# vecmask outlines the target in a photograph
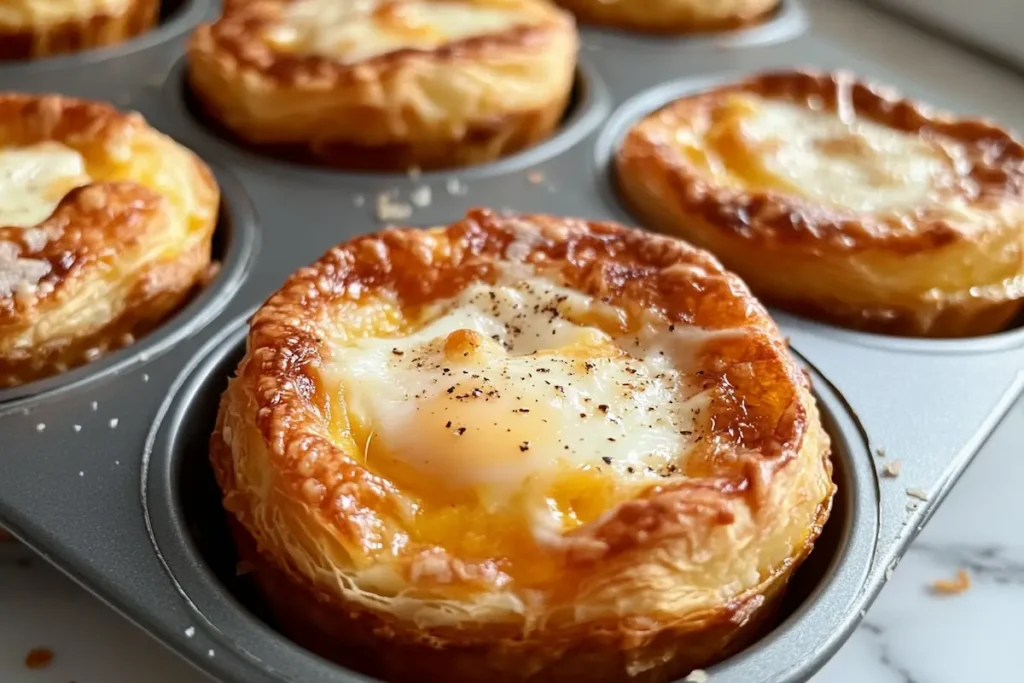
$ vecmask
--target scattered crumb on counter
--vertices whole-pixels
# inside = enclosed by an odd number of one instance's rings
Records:
[[[76,432],[80,432],[82,430],[82,426],[78,424],[74,424],[73,426],[73,430]]]
[[[25,666],[30,669],[41,669],[46,668],[52,663],[54,656],[53,652],[46,648],[37,648],[32,650],[25,656]]]
[[[113,418],[109,420],[109,425],[111,429],[115,429],[118,425],[119,423],[119,419],[117,418]]]
[[[938,595],[958,595],[967,591],[971,586],[971,581],[969,576],[965,570],[960,569],[954,579],[941,579],[934,581],[931,585],[931,592]]]
[[[416,189],[410,193],[410,200],[413,205],[419,208],[422,208],[430,205],[432,200],[432,192],[430,187],[425,185]]]
[[[185,629],[184,633],[186,637],[191,638],[195,637],[194,636],[196,631],[195,627],[191,626],[189,626],[189,627]]]
[[[898,460],[892,460],[886,462],[882,469],[882,472],[885,477],[894,478],[898,477],[902,468],[902,463]]]
[[[92,401],[91,404],[91,409],[94,411],[98,410],[98,401]]]
[[[84,471],[79,471],[79,475],[80,477],[84,477]]]
[[[46,427],[45,423],[39,422],[36,426],[36,432],[40,432],[44,431]]]
[[[916,498],[922,501],[927,501],[928,497],[927,493],[923,490],[919,488],[913,487],[915,488],[909,488],[906,490],[906,494],[911,497]]]
[[[208,657],[212,658],[215,656],[215,652],[213,649],[209,649],[207,655],[209,656]]]
[[[149,376],[147,373],[143,373],[142,376],[142,380],[144,383],[149,381]]]
[[[875,453],[877,457],[882,458],[886,457],[886,449],[883,447],[878,447],[875,449]]]
[[[545,177],[543,173],[538,171],[532,171],[527,176],[527,180],[532,184],[538,185],[544,181]]]
[[[694,669],[684,680],[685,683],[707,683],[709,680],[709,676],[706,671],[699,669]]]

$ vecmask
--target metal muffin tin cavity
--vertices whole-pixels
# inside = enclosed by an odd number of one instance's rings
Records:
[[[274,631],[246,577],[239,577],[205,450],[218,397],[242,352],[247,316],[292,273],[340,241],[382,228],[381,205],[401,204],[411,225],[450,224],[472,205],[635,222],[614,192],[609,163],[628,125],[673,97],[763,69],[801,65],[850,69],[956,111],[957,103],[915,88],[899,71],[815,37],[797,0],[785,0],[776,17],[761,26],[719,35],[667,39],[583,27],[575,102],[552,139],[501,161],[467,169],[417,174],[360,174],[305,167],[243,149],[190,109],[182,59],[189,30],[217,12],[212,0],[178,0],[160,28],[125,45],[75,56],[0,66],[0,88],[93,97],[142,112],[151,124],[189,146],[213,165],[224,193],[218,239],[220,277],[174,318],[132,347],[63,376],[0,393],[0,523],[111,605],[204,671],[229,682],[369,681],[309,654]],[[985,338],[945,341],[895,339],[847,331],[773,311],[813,381],[834,446],[838,494],[833,514],[814,553],[794,577],[779,626],[748,650],[708,670],[715,683],[794,683],[807,679],[842,643],[921,527],[1024,385],[1024,331],[1016,329]],[[903,464],[899,478],[882,476],[887,461]]]

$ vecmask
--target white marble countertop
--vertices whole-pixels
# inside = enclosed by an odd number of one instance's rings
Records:
[[[813,683],[949,683],[1020,680],[1020,649],[1024,639],[1024,498],[1019,494],[1024,475],[1024,400],[1015,406],[904,559],[855,634],[832,661],[813,679]],[[72,583],[15,544],[0,544],[0,681],[7,683],[200,683],[207,680]],[[977,104],[977,109],[1024,130],[1024,81],[907,29],[883,22],[874,13],[847,0],[809,0],[816,27],[841,43],[857,40],[882,59],[898,64],[926,89]],[[957,596],[935,596],[929,589],[934,580],[954,578],[961,568],[970,575],[972,587]],[[30,671],[23,665],[26,654],[37,646],[51,649],[56,657],[48,668]]]

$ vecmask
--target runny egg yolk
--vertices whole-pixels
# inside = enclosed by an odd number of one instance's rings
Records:
[[[616,354],[608,345],[593,344],[595,333],[573,348],[580,357],[542,353],[514,359],[498,343],[471,329],[457,329],[435,345],[440,350],[434,360],[440,367],[441,384],[430,381],[431,390],[422,391],[403,428],[376,435],[374,443],[388,453],[378,465],[386,469],[388,457],[419,477],[432,480],[430,491],[452,497],[471,489],[485,502],[507,501],[536,471],[544,471],[560,461],[570,460],[577,452],[565,424],[564,412],[570,408],[574,390],[565,375],[597,367],[593,359]],[[605,417],[606,408],[592,408],[595,418]],[[582,409],[575,414],[584,420]],[[424,364],[422,357],[413,364]]]

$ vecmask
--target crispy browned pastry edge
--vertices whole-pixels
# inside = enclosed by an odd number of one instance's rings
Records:
[[[251,534],[234,518],[228,519],[241,562],[247,562],[262,597],[282,632],[300,645],[328,660],[392,683],[421,683],[425,672],[444,672],[447,683],[518,683],[563,683],[570,680],[585,683],[664,683],[679,680],[693,670],[708,667],[740,652],[765,634],[774,624],[793,573],[810,553],[831,511],[831,498],[821,509],[802,551],[778,571],[719,610],[694,615],[668,629],[646,633],[641,625],[607,624],[605,628],[571,634],[536,633],[531,638],[508,641],[503,631],[476,633],[477,642],[463,643],[428,638],[405,622],[350,604],[341,604],[281,567],[259,550]],[[226,448],[220,439],[214,440],[212,449]],[[631,673],[632,666],[642,662],[643,670]]]
[[[571,11],[581,23],[622,29],[651,34],[671,34],[704,33],[739,29],[766,22],[777,9],[781,0],[748,0],[740,6],[735,5],[727,15],[714,10],[715,0],[620,0],[613,2],[598,0],[554,0],[558,4]]]
[[[488,277],[507,252],[568,279],[568,285],[618,305],[655,309],[674,322],[723,329],[747,325],[750,336],[705,344],[701,362],[709,383],[720,382],[744,398],[741,430],[735,405],[714,408],[721,433],[741,434],[730,458],[694,455],[693,481],[658,487],[566,537],[564,564],[567,581],[624,562],[684,528],[689,532],[731,523],[724,501],[738,497],[757,511],[777,472],[811,440],[827,476],[832,476],[829,450],[804,373],[796,369],[773,323],[739,280],[708,255],[680,241],[605,223],[540,216],[506,216],[478,209],[456,224],[435,230],[393,229],[336,246],[311,267],[300,269],[253,317],[245,358],[222,401],[210,455],[244,561],[252,566],[276,618],[294,639],[326,657],[395,681],[417,681],[424,670],[444,671],[448,681],[623,681],[666,681],[729,655],[754,638],[773,613],[790,575],[813,546],[831,510],[831,486],[801,544],[758,585],[715,609],[681,616],[669,627],[644,626],[629,619],[581,626],[552,625],[524,636],[513,624],[487,622],[475,630],[423,629],[392,614],[347,599],[307,577],[285,549],[273,546],[261,519],[288,524],[267,511],[279,504],[308,509],[308,523],[337,525],[342,535],[370,548],[371,517],[395,508],[393,484],[369,471],[323,436],[326,400],[317,379],[329,322],[365,296],[396,294],[404,307],[452,295],[471,282]],[[275,472],[274,501],[239,487],[238,458],[248,457],[225,443],[227,412],[238,410],[250,420]],[[352,519],[331,510],[359,510]],[[233,435],[234,443],[253,442]]]
[[[39,250],[23,228],[0,227],[0,241],[17,246],[19,257],[47,263],[48,272],[29,289],[0,298],[0,386],[20,385],[77,367],[128,344],[150,331],[185,302],[196,286],[204,283],[211,268],[211,244],[220,192],[208,167],[193,154],[184,152],[188,181],[202,207],[188,207],[188,216],[175,217],[166,197],[134,180],[96,181],[67,193],[50,217],[31,230],[47,234],[46,244]],[[180,149],[174,142],[151,129],[139,115],[120,112],[108,104],[54,95],[31,95],[0,93],[0,135],[4,144],[29,145],[52,140],[79,150],[89,163],[129,153],[159,154],[161,149]],[[188,241],[180,246],[184,250],[169,257],[150,258],[139,268],[119,275],[125,288],[118,302],[111,302],[116,313],[104,324],[70,336],[50,337],[47,332],[48,321],[70,314],[66,305],[94,280],[116,271],[125,254],[139,251],[159,238],[175,219],[189,222]],[[30,348],[11,348],[11,339],[32,329],[39,341]],[[198,221],[194,212],[209,212],[210,218]]]
[[[623,201],[651,227],[684,237],[713,252],[729,267],[739,273],[764,302],[855,329],[905,336],[958,337],[986,334],[1001,330],[1024,307],[1024,222],[1000,228],[989,225],[959,225],[925,207],[915,214],[864,214],[832,208],[779,192],[763,192],[721,187],[665,145],[645,136],[641,127],[665,112],[682,117],[732,93],[743,92],[818,106],[834,112],[841,101],[850,103],[858,115],[902,131],[937,133],[963,144],[973,166],[959,182],[963,198],[975,208],[997,212],[1004,206],[1024,208],[1024,146],[1007,131],[986,120],[963,119],[934,111],[887,88],[857,80],[851,73],[795,70],[767,73],[670,102],[633,126],[624,139],[615,157],[615,178]],[[898,269],[901,259],[940,257],[953,249],[974,243],[979,249],[1001,237],[1017,252],[1018,272],[997,283],[981,282],[958,293],[924,294],[912,300],[887,299],[885,291],[877,291],[871,303],[849,298],[842,291],[849,283],[862,290],[873,287],[864,276],[884,267],[869,262],[879,256]],[[814,297],[795,292],[782,278],[795,282],[812,266],[834,280],[832,294]],[[937,289],[943,268],[935,267]]]
[[[260,0],[250,3],[229,3],[219,21],[198,27],[189,44],[189,81],[198,104],[215,125],[245,144],[272,155],[298,161],[353,170],[393,170],[450,168],[484,163],[527,148],[548,137],[560,121],[570,98],[578,39],[571,16],[552,7],[544,9],[544,19],[538,23],[488,35],[456,41],[434,50],[405,49],[351,64],[316,55],[286,53],[275,50],[261,37],[290,0]],[[514,62],[547,65],[538,72],[537,87],[551,92],[541,106],[521,107],[512,98],[505,109],[474,114],[471,107],[455,103],[468,118],[437,121],[436,111],[420,112],[418,102],[434,100],[435,82],[462,83],[444,97],[484,100],[476,90],[488,87],[487,80],[499,84]],[[284,101],[292,111],[301,99],[307,120],[302,127],[285,133],[279,120],[268,114]],[[472,79],[456,78],[461,69],[475,69]]]
[[[124,12],[117,14],[80,15],[70,16],[56,24],[25,26],[0,26],[0,61],[31,59],[73,53],[94,48],[116,45],[150,30],[156,22],[159,12],[160,0],[130,0]]]

